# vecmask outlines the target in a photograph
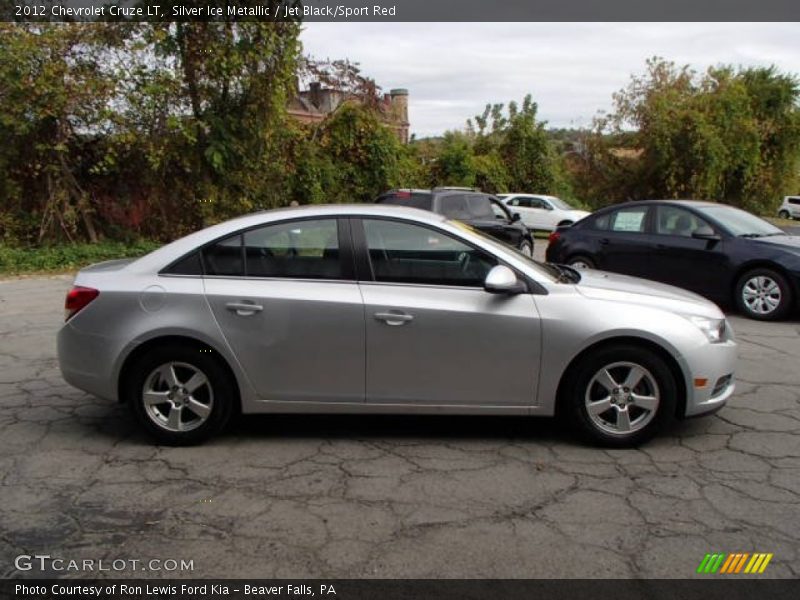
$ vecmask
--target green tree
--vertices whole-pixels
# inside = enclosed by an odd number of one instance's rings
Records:
[[[614,112],[597,122],[582,177],[595,180],[595,190],[624,199],[654,197],[711,199],[737,205],[756,212],[771,212],[782,195],[796,189],[798,165],[800,161],[800,113],[798,109],[799,87],[795,77],[781,74],[774,68],[750,68],[714,67],[699,75],[690,69],[659,59],[650,59],[645,75],[632,77],[630,85],[614,95]]]

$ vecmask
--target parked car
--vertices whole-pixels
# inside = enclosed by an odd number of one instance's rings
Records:
[[[771,320],[784,318],[795,308],[800,297],[800,237],[788,234],[759,217],[730,206],[708,202],[670,201],[638,201],[607,207],[567,229],[561,229],[551,234],[546,256],[548,261],[584,268],[594,268],[646,278],[691,290],[721,304],[734,304],[747,316],[754,319]]]
[[[497,196],[513,211],[518,211],[524,224],[531,229],[551,231],[560,226],[570,225],[590,214],[586,211],[576,209],[563,200],[553,196],[530,194],[501,194]]]
[[[533,256],[534,238],[521,221],[519,213],[513,213],[494,196],[468,188],[441,187],[430,190],[411,189],[403,190],[392,190],[380,195],[375,201],[376,203],[410,207],[431,211],[465,223],[517,249],[528,257]]]
[[[267,211],[218,224],[171,243],[139,259],[106,262],[81,270],[66,298],[66,322],[58,334],[58,359],[65,381],[94,395],[128,404],[143,427],[159,441],[171,444],[196,443],[219,431],[232,413],[393,413],[550,415],[562,410],[586,436],[608,446],[628,446],[646,441],[672,418],[698,415],[719,409],[733,393],[736,343],[723,315],[715,305],[689,292],[632,278],[541,264],[477,231],[431,212],[380,205],[314,206]]]
[[[793,218],[796,219],[800,219],[800,196],[785,196],[778,212],[778,216],[785,219]]]

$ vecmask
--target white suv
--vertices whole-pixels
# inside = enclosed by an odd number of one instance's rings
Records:
[[[524,224],[530,229],[553,231],[560,225],[570,225],[591,213],[581,210],[577,210],[564,201],[553,196],[534,194],[501,194],[497,196],[514,212],[518,212]]]
[[[800,218],[800,196],[785,196],[783,202],[779,209],[778,213],[779,217],[787,219],[792,218]]]

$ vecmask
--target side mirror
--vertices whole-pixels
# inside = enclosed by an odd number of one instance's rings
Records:
[[[515,273],[508,267],[504,265],[497,265],[489,271],[484,282],[484,288],[487,292],[497,294],[507,294],[509,295],[522,293],[527,291],[527,286],[522,282],[518,280]]]
[[[512,214],[511,223],[519,221],[521,218],[520,214],[518,212],[515,212]]]
[[[718,241],[722,238],[716,233],[708,226],[701,226],[696,229],[692,234],[692,238],[712,241]]]

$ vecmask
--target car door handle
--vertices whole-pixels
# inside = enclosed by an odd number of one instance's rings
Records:
[[[599,240],[599,242],[600,244],[605,245],[609,244],[609,239],[607,238],[603,238]]]
[[[228,310],[236,312],[237,315],[242,316],[250,316],[263,310],[263,306],[252,303],[244,302],[231,302],[225,304]]]
[[[414,317],[410,314],[397,312],[380,312],[373,315],[378,320],[382,321],[389,325],[396,326],[402,325],[413,320]]]
[[[667,245],[663,244],[656,244],[655,247],[656,249],[661,250],[665,250],[669,248]]]

